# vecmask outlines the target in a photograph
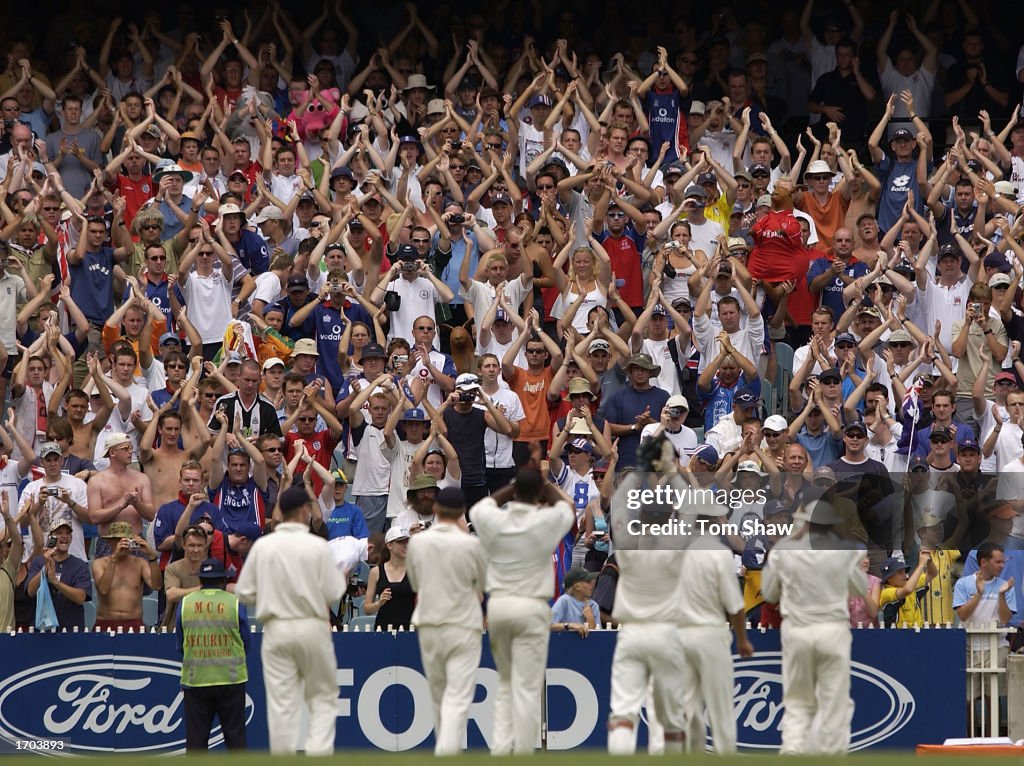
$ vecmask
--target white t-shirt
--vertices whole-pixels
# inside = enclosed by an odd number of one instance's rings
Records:
[[[717,238],[724,233],[724,229],[718,222],[710,220],[705,220],[705,222],[700,224],[690,223],[692,237],[691,238],[690,245],[691,250],[701,250],[710,258],[717,248]]]
[[[690,458],[699,445],[696,433],[690,428],[683,425],[678,432],[672,433],[666,429],[662,432],[672,444],[679,458],[680,465],[684,467],[688,464]],[[642,444],[652,437],[660,423],[648,423],[641,432],[640,443]]]
[[[935,73],[928,71],[922,66],[909,76],[902,75],[893,66],[888,57],[879,73],[885,99],[894,94],[898,94],[905,90],[911,90],[916,113],[926,120],[930,116],[933,86],[935,82]],[[890,122],[890,134],[900,127],[908,129],[913,133],[917,133],[909,121],[905,104],[897,97],[893,118],[899,122]]]
[[[762,316],[758,315],[749,318],[747,326],[729,335],[733,347],[750,361],[756,367],[760,359],[764,342],[764,322]],[[715,359],[719,352],[719,343],[716,332],[708,316],[694,317],[693,327],[696,344],[701,353],[701,357],[699,369],[703,370],[709,362]]]
[[[268,271],[255,277],[256,287],[250,298],[251,301],[260,300],[267,304],[274,303],[285,294],[282,288],[280,278],[272,272]]]
[[[197,330],[203,343],[219,343],[223,341],[225,329],[232,320],[231,309],[233,279],[225,278],[221,271],[216,269],[208,276],[204,277],[193,271],[183,284],[179,283],[185,298],[189,311],[189,319]]]
[[[986,404],[986,409],[979,422],[979,433],[984,435],[978,444],[984,444],[995,427],[995,418],[993,412],[995,402],[989,401]],[[994,450],[992,456],[986,458],[983,453],[980,468],[983,473],[995,473],[998,469],[998,465],[996,451]],[[999,410],[1004,429],[1011,424],[1007,408],[1003,406]]]
[[[390,323],[388,334],[389,341],[395,338],[413,339],[413,327],[416,319],[421,316],[434,317],[434,303],[440,302],[440,298],[433,283],[425,277],[418,277],[410,281],[400,276],[389,283],[387,290],[400,296],[399,311],[389,313]],[[439,340],[439,333],[435,337],[435,346]]]
[[[284,176],[274,173],[271,174],[270,189],[272,194],[283,203],[287,205],[293,197],[297,195],[302,186],[302,179],[299,175]]]
[[[512,455],[513,441],[510,437],[487,428],[484,433],[485,466],[489,468],[509,468],[514,467]],[[518,395],[506,386],[502,388],[503,378],[499,377],[499,387],[497,391],[488,395],[497,408],[501,410],[510,423],[517,423],[525,419],[525,413]],[[476,403],[473,408],[487,410],[482,404]]]
[[[393,456],[390,467],[391,475],[389,498],[387,510],[387,518],[393,518],[399,515],[406,507],[407,492],[410,480],[410,473],[413,457],[422,444],[422,442],[414,444],[406,440],[398,440],[398,447]]]
[[[470,284],[470,289],[460,287],[459,294],[466,302],[472,305],[474,314],[478,319],[476,323],[477,331],[476,344],[480,343],[479,333],[482,322],[484,316],[496,299],[496,289],[488,282],[482,282],[474,279]],[[518,312],[523,301],[532,289],[532,280],[525,286],[521,278],[517,278],[507,283],[505,290],[507,304],[512,311]],[[513,339],[518,336],[518,330],[514,330]],[[581,310],[586,307],[585,303]]]
[[[85,549],[83,527],[73,511],[56,497],[44,496],[45,498],[42,513],[39,520],[43,531],[44,542],[53,523],[58,520],[67,520],[72,525],[72,540],[69,550],[70,554],[84,560],[88,559]],[[81,507],[88,507],[87,491],[85,482],[68,474],[62,474],[57,482],[48,482],[44,477],[27,484],[21,496],[21,508],[36,501],[43,487],[57,487],[67,490],[74,502]],[[33,544],[29,536],[26,545],[26,553],[30,558],[33,551]]]
[[[939,340],[947,352],[951,351],[953,322],[964,320],[969,293],[973,283],[965,276],[948,289],[929,278],[923,291],[918,288],[917,295],[926,311],[925,328],[933,328],[936,320],[942,322]]]
[[[997,491],[997,499],[1017,501],[1024,497],[1024,464],[1019,459],[999,468]],[[1016,537],[1024,537],[1024,515],[1018,513],[1013,522],[1011,534]]]
[[[429,371],[421,362],[417,362],[410,372],[408,377],[413,380],[419,379],[424,381],[428,384],[427,393],[427,398],[431,405],[436,408],[441,406],[443,396],[441,388]],[[444,373],[445,367],[452,362],[449,357],[439,351],[431,350],[430,357],[433,367]]]
[[[680,393],[679,379],[669,346],[669,342],[676,342],[675,339],[656,340],[646,337],[643,341],[640,353],[645,353],[651,356],[653,362],[661,367],[660,374],[650,383],[666,391],[672,396]]]
[[[589,334],[587,323],[589,312],[596,306],[607,307],[607,297],[596,287],[588,293],[573,318],[572,326],[583,335]],[[551,316],[556,319],[564,318],[569,306],[578,298],[578,294],[571,290],[565,298],[560,294],[556,299],[551,310]]]
[[[355,449],[358,460],[358,469],[353,480],[352,493],[357,496],[389,496],[392,464],[400,449],[397,438],[394,447],[388,447],[384,437],[384,431],[367,422],[361,439]]]

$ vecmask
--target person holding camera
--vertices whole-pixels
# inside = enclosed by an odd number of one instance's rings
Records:
[[[392,525],[406,529],[413,535],[430,528],[434,520],[434,500],[439,488],[436,478],[426,473],[420,473],[411,482],[406,493],[406,508],[394,518]]]
[[[87,558],[82,525],[90,523],[87,485],[83,480],[63,472],[64,459],[60,446],[55,442],[43,442],[37,450],[44,476],[27,484],[21,494],[21,508],[40,502],[43,507],[40,519],[42,530],[49,530],[58,520],[66,520],[71,528],[70,554],[82,560]],[[33,554],[33,546],[29,545],[29,553]]]
[[[158,555],[141,536],[135,534],[130,523],[126,521],[112,521],[103,536],[111,551],[108,555],[95,559],[92,563],[92,573],[98,596],[96,628],[107,630],[123,629],[140,631],[144,629],[142,600],[145,586],[158,592],[163,586],[163,574],[160,568]]]
[[[979,377],[984,377],[984,398],[990,400],[994,398],[994,383],[996,374],[1001,371],[1002,360],[1006,357],[1009,343],[1007,331],[998,312],[992,310],[992,289],[982,281],[973,285],[969,290],[967,304],[963,319],[954,322],[951,329],[952,340],[951,353],[960,360],[957,370],[956,411],[958,417],[978,431],[973,396],[975,383]]]
[[[385,273],[369,295],[370,302],[379,307],[385,306],[389,316],[388,339],[412,337],[416,318],[423,316],[433,316],[435,303],[449,303],[455,298],[450,286],[439,280],[412,244],[403,244],[398,246],[390,269]]]
[[[69,550],[72,542],[72,524],[67,518],[58,518],[50,526],[45,550],[29,564],[27,591],[29,596],[34,598],[45,580],[50,589],[59,629],[85,628],[84,602],[91,597],[92,580],[88,563],[82,558],[71,555]]]

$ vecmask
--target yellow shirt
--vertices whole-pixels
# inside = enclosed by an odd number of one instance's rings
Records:
[[[724,194],[719,194],[718,199],[713,203],[706,206],[704,212],[706,219],[714,221],[720,224],[725,232],[729,232],[729,223],[732,207],[728,202]]]
[[[915,590],[905,597],[897,613],[896,627],[918,627],[923,625],[924,619],[922,610],[917,597],[917,589],[924,587],[927,577],[927,573],[922,573],[917,583]],[[881,607],[898,600],[898,588],[894,586],[882,586],[879,603]]]
[[[928,585],[928,590],[922,601],[922,609],[925,622],[934,625],[954,624],[955,620],[955,613],[952,606],[953,591],[956,579],[953,569],[953,564],[962,556],[958,550],[938,550],[933,553],[931,558],[937,569],[938,573]]]

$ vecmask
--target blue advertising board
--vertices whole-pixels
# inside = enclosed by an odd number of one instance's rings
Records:
[[[56,750],[64,754],[184,752],[184,731],[178,660],[172,635],[37,634],[0,636],[0,752]],[[855,705],[851,749],[908,748],[962,734],[965,729],[965,634],[958,629],[854,631],[851,695]],[[335,635],[338,693],[337,747],[399,751],[433,746],[433,718],[428,687],[422,672],[415,633],[339,633]],[[585,640],[574,634],[552,634],[546,686],[547,749],[604,748],[615,631],[595,631]],[[778,631],[752,632],[756,653],[752,658],[734,658],[736,715],[741,750],[770,751],[779,747],[782,709],[781,662]],[[487,748],[494,725],[493,707],[498,681],[486,642],[467,734],[469,748]],[[250,674],[246,714],[249,747],[265,750],[268,739],[259,651],[261,634],[254,634],[249,657]],[[910,657],[929,657],[931,662],[907,662]],[[215,730],[213,743],[221,744],[220,732]]]

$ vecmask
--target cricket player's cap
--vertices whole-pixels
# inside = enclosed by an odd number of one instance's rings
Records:
[[[435,497],[435,504],[445,508],[465,509],[466,505],[466,498],[464,493],[459,487],[446,487],[438,491]]]

